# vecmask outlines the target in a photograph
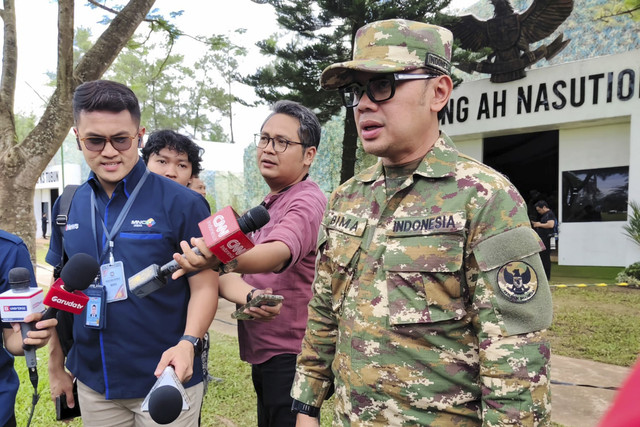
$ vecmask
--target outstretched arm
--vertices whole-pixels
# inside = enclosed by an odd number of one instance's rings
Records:
[[[254,246],[253,248],[237,257],[232,262],[234,271],[239,273],[252,274],[268,272],[276,272],[282,270],[288,263],[291,256],[290,250],[285,243],[278,241],[273,241]],[[197,255],[187,243],[183,240],[180,244],[184,254],[174,254],[173,257],[182,268],[173,273],[172,277],[174,280],[186,273],[219,266],[220,262],[217,258],[207,247],[202,238],[191,238],[192,245],[200,250],[201,255]]]

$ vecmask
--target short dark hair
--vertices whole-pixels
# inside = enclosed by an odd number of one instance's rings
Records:
[[[308,108],[297,102],[288,100],[279,100],[271,108],[273,112],[265,119],[261,127],[261,131],[266,122],[275,114],[284,114],[290,116],[299,120],[300,124],[298,134],[301,143],[306,147],[318,147],[321,136],[321,126],[315,113]]]
[[[536,202],[534,206],[536,207],[534,208],[549,208],[549,206],[547,202],[543,200],[539,200],[541,201]]]
[[[106,80],[96,80],[83,83],[76,88],[72,102],[74,119],[77,124],[81,112],[108,111],[117,113],[125,110],[129,111],[137,126],[140,126],[141,115],[139,102],[136,96],[132,90],[126,86],[117,82]]]
[[[158,154],[164,147],[179,153],[186,153],[189,161],[192,166],[192,176],[198,175],[201,171],[201,165],[203,149],[193,142],[189,137],[172,130],[165,129],[156,131],[150,134],[146,143],[142,149],[142,154],[143,160],[147,165],[150,155],[153,153]]]

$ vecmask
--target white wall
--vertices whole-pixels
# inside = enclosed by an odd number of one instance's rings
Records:
[[[640,50],[625,53],[601,57],[527,71],[525,79],[501,84],[491,83],[488,78],[464,83],[454,90],[450,104],[452,113],[446,118],[442,128],[454,141],[461,151],[482,161],[482,138],[559,129],[559,190],[562,195],[562,171],[624,166],[629,166],[629,200],[640,202]],[[560,222],[559,264],[575,265],[625,266],[640,260],[640,247],[625,236],[621,230],[625,222],[561,223],[562,211],[557,214]],[[529,101],[530,110],[522,100],[523,95]]]
[[[617,124],[575,128],[560,130],[559,161],[559,188],[562,189],[562,172],[566,171],[601,168],[629,165],[630,143],[629,122]],[[626,256],[630,249],[623,234],[622,226],[627,223],[614,221],[596,222],[578,222],[562,223],[562,203],[559,203],[560,209],[558,216],[561,224],[560,228],[558,261],[563,265],[594,265],[627,266]]]
[[[640,106],[637,106],[631,118],[630,127],[630,148],[629,157],[630,161],[629,180],[629,200],[640,204],[640,110]],[[625,265],[629,265],[640,260],[640,246],[633,243],[629,238],[624,239],[627,249]]]

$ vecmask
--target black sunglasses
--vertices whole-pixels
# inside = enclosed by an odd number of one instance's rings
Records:
[[[104,150],[107,142],[110,142],[114,149],[121,152],[128,150],[131,146],[133,139],[140,137],[137,135],[129,136],[128,134],[108,137],[100,136],[78,137],[78,141],[83,143],[88,151],[100,152]]]
[[[365,91],[371,102],[380,103],[389,100],[394,96],[396,84],[398,82],[413,80],[427,80],[439,77],[439,75],[429,74],[414,74],[390,73],[368,80],[364,86],[356,81],[340,88],[339,89],[344,105],[348,108],[352,108],[358,105]]]

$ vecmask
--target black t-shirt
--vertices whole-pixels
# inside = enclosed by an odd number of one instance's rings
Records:
[[[548,228],[536,227],[535,229],[539,236],[542,241],[546,243],[549,239],[554,233],[555,226],[552,228]],[[557,220],[553,212],[550,210],[541,215],[539,222],[544,224],[549,221],[553,220],[557,226]]]

